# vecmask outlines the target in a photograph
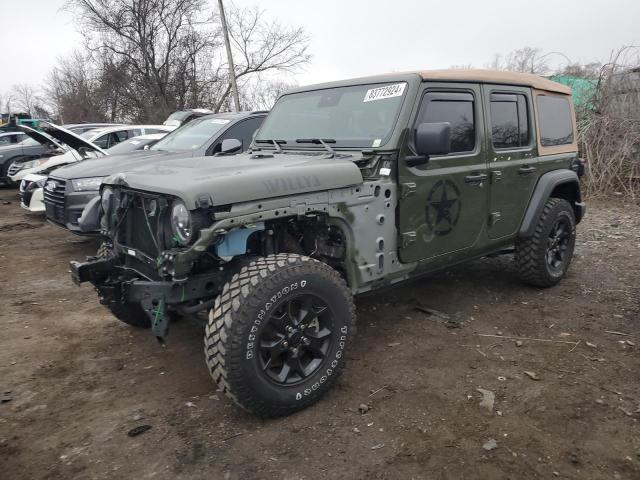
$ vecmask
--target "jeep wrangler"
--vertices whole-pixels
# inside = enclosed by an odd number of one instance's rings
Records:
[[[70,262],[75,282],[93,283],[103,304],[122,322],[150,329],[157,338],[164,339],[173,318],[208,312],[204,338],[206,363],[215,382],[238,406],[264,417],[288,415],[315,402],[334,384],[345,363],[345,354],[355,334],[354,296],[482,256],[512,251],[521,280],[538,287],[552,287],[567,273],[574,249],[576,226],[584,214],[579,182],[584,167],[578,155],[571,89],[535,75],[475,70],[452,70],[382,75],[296,89],[281,96],[257,133],[248,153],[197,159],[161,161],[109,177],[102,185],[101,196],[88,206],[82,221],[99,224],[105,240],[98,255],[82,263]]]

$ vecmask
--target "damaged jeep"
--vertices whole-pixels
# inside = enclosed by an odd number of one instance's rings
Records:
[[[346,352],[355,335],[354,295],[386,287],[468,260],[497,253],[512,252],[521,280],[538,287],[550,287],[560,281],[570,267],[578,224],[585,211],[578,180],[585,168],[577,153],[575,122],[570,88],[533,75],[476,70],[450,70],[381,75],[296,89],[281,96],[257,133],[248,153],[187,160],[169,159],[113,175],[103,182],[100,197],[86,207],[81,222],[98,225],[105,240],[97,256],[70,264],[74,281],[93,283],[103,304],[120,320],[131,325],[150,328],[154,336],[164,339],[174,318],[208,316],[205,322],[205,361],[216,384],[241,407],[263,417],[283,416],[311,405],[329,390],[345,365]]]

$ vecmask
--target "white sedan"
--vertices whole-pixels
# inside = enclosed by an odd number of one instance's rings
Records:
[[[28,174],[21,181],[19,189],[20,191],[21,207],[34,213],[40,213],[45,211],[45,206],[43,200],[43,188],[46,184],[47,179],[47,175],[33,174]]]

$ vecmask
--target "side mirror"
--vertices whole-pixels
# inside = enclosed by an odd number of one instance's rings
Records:
[[[223,139],[221,147],[221,152],[219,153],[225,154],[229,154],[239,152],[242,148],[242,143],[239,139],[231,138],[229,139]]]
[[[79,147],[77,151],[79,151],[78,152],[82,158],[87,158],[88,156],[89,149],[86,147]]]
[[[445,155],[451,152],[451,125],[447,122],[441,122],[437,123],[423,123],[419,124],[415,131],[414,139],[417,156],[406,157],[408,166],[414,166],[427,163],[431,155]]]

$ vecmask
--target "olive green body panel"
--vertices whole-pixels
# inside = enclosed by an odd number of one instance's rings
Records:
[[[413,167],[407,166],[406,157],[411,151],[406,147],[399,159],[398,171],[401,194],[399,204],[399,227],[400,259],[404,262],[420,261],[445,255],[450,259],[457,255],[463,255],[481,239],[480,235],[486,222],[488,181],[468,183],[466,179],[475,176],[486,175],[487,160],[483,144],[484,140],[480,85],[426,82],[415,102],[410,125],[415,125],[423,96],[431,92],[466,93],[473,95],[476,106],[474,114],[476,128],[475,150],[469,153],[433,157],[424,165]]]
[[[276,156],[243,154],[228,156],[174,159],[161,161],[109,177],[103,182],[108,185],[120,185],[143,191],[147,190],[180,198],[190,210],[202,206],[221,206],[247,201],[343,187],[362,183],[362,176],[352,157],[338,158],[328,158],[320,153],[313,155],[280,154]]]
[[[486,145],[489,162],[488,166],[490,179],[488,215],[489,227],[489,238],[494,239],[515,235],[521,222],[538,177],[538,155],[536,143],[536,123],[534,119],[531,90],[525,87],[498,85],[482,85],[484,102],[485,130]],[[520,94],[526,97],[528,130],[528,146],[512,149],[501,149],[494,146],[492,141],[491,94]]]

